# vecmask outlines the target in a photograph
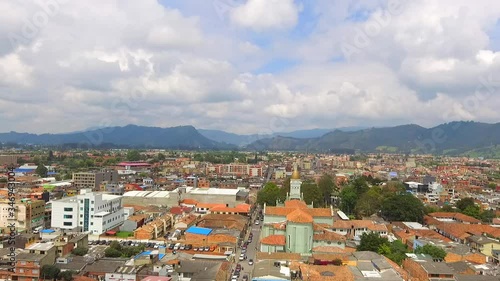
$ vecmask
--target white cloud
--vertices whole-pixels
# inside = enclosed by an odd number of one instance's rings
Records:
[[[282,29],[286,29],[296,26],[298,19],[298,15],[301,9],[298,5],[294,3],[294,0],[248,0],[245,4],[235,8],[231,12],[230,17],[232,22],[237,25],[242,27],[249,28],[259,31],[265,30]]]
[[[65,1],[60,8],[23,48],[10,48],[8,34],[21,32],[25,20],[30,20],[41,8],[33,1],[1,1],[0,10],[6,17],[0,17],[0,122],[4,131],[55,132],[75,131],[95,126],[135,124],[157,126],[193,125],[200,128],[215,128],[241,133],[269,132],[308,128],[361,125],[370,126],[412,123],[429,126],[444,122],[462,119],[485,121],[498,121],[500,104],[500,59],[491,33],[499,29],[496,23],[500,16],[500,2],[495,1],[433,0],[404,1],[404,9],[390,17],[378,32],[368,36],[369,43],[356,51],[348,62],[340,60],[342,43],[354,44],[354,37],[388,8],[377,1],[318,0],[312,1],[268,0],[231,1],[230,24],[218,17],[216,11],[198,7],[198,0],[184,0],[178,8],[161,6],[156,0],[134,1]],[[272,67],[280,68],[280,60],[291,60],[295,67],[272,73]],[[299,22],[300,5],[310,5],[304,20]],[[257,71],[262,68],[266,69],[267,75]],[[243,27],[257,32],[246,32]]]

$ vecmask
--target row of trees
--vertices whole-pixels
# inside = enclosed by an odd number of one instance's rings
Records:
[[[396,240],[390,243],[387,238],[381,237],[378,233],[372,232],[364,233],[361,237],[360,245],[357,248],[358,251],[373,251],[385,256],[395,262],[399,264],[406,258],[405,254],[410,252],[408,249],[407,245],[403,244],[400,240]],[[414,251],[414,253],[421,254],[427,254],[431,256],[435,259],[445,260],[446,253],[444,250],[434,245],[427,244],[422,247],[417,247]]]
[[[317,207],[322,207],[330,205],[332,195],[338,192],[338,190],[331,175],[324,174],[317,183],[311,182],[304,182],[301,186],[301,191],[304,197],[304,201],[308,204],[312,203]],[[283,187],[278,187],[275,183],[269,182],[257,193],[257,203],[262,205],[262,204],[266,203],[266,205],[275,206],[277,201],[280,202],[284,202],[288,193],[290,192],[290,178],[285,180]]]
[[[62,271],[57,267],[54,265],[43,265],[41,269],[41,276],[44,280],[48,279],[49,280],[55,280],[72,281],[73,279],[73,275],[77,274],[73,271]]]
[[[422,202],[410,194],[406,193],[404,186],[401,182],[395,181],[390,181],[382,186],[378,184],[372,186],[374,180],[366,177],[357,177],[351,181],[348,185],[343,188],[340,194],[340,209],[348,215],[359,218],[366,217],[379,213],[386,219],[390,221],[414,221],[421,222],[425,213]]]
[[[119,242],[115,241],[113,241],[110,245],[105,251],[105,256],[114,258],[121,257],[128,258],[136,255],[144,251],[145,249],[144,245],[138,246],[132,246],[122,247]]]
[[[474,199],[470,197],[460,199],[455,205],[456,208],[450,207],[452,206],[447,205],[440,209],[433,207],[428,207],[428,213],[440,211],[447,212],[459,212],[466,215],[470,216],[483,221],[484,222],[491,223],[496,216],[494,211],[490,210],[483,210],[476,204]]]

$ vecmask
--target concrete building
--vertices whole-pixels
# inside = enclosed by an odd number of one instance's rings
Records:
[[[248,198],[248,192],[244,190],[236,189],[206,188],[180,187],[172,191],[131,191],[127,192],[123,195],[124,199],[124,204],[138,205],[149,206],[147,205],[168,206],[177,206],[183,199],[193,199],[200,203],[217,203],[224,204],[228,207],[234,207],[242,203],[245,203]]]
[[[80,190],[80,195],[65,198],[52,202],[52,206],[51,227],[53,228],[70,230],[84,232],[90,232],[93,234],[100,234],[113,229],[121,225],[124,220],[124,212],[122,202],[122,196],[97,193],[92,192],[88,189]]]
[[[15,212],[12,210],[12,206],[9,204],[10,200],[4,200],[0,201],[0,228],[4,231],[8,231],[10,223],[15,223],[16,227],[19,232],[30,232],[36,228],[43,227],[44,223],[45,207],[45,201],[39,200],[22,199],[14,203]]]
[[[0,165],[9,165],[13,164],[16,165],[19,157],[19,155],[0,155]]]
[[[118,172],[115,170],[108,171],[101,171],[85,172],[73,173],[73,184],[77,190],[86,188],[90,188],[94,190],[98,190],[102,182],[112,183],[116,183],[118,180]]]

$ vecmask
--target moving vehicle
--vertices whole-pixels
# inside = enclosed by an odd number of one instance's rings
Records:
[[[245,259],[245,255],[244,254],[240,254],[239,259],[241,261],[243,261]]]
[[[248,262],[249,265],[253,265],[254,261],[253,263],[253,259],[249,259]]]
[[[255,225],[259,225],[259,221],[257,219],[255,222]]]

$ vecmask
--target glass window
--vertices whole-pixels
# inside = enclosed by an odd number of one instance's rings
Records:
[[[72,222],[64,222],[63,225],[66,226],[72,226]]]
[[[64,207],[64,211],[68,212],[72,212],[73,210],[72,206],[70,209],[70,207],[66,207],[65,209]]]

